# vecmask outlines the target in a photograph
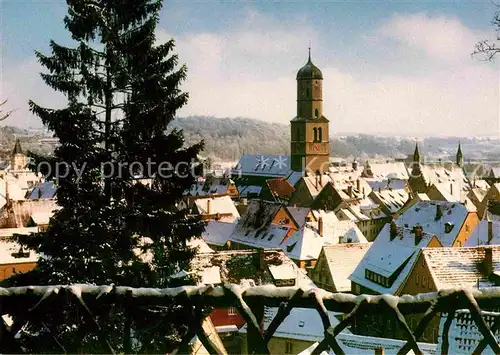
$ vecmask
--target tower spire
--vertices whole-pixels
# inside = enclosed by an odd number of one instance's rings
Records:
[[[459,140],[458,148],[456,156],[456,164],[460,167],[464,166],[463,165],[463,154],[461,148],[461,143]]]
[[[311,41],[309,41],[308,54],[308,62],[311,62]]]

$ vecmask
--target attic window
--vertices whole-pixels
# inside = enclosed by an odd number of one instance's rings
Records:
[[[454,226],[455,225],[449,222],[446,222],[445,225],[445,233],[450,233],[452,230]]]
[[[293,243],[292,245],[288,246],[287,247],[287,252],[289,253],[293,250],[297,243],[298,242]]]
[[[305,323],[304,321],[299,321],[299,327],[302,327],[300,328],[304,327]]]

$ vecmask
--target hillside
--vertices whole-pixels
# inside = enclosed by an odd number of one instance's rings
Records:
[[[176,118],[174,126],[184,130],[187,144],[204,139],[206,143],[205,155],[228,160],[237,160],[241,154],[289,154],[289,143],[290,131],[288,125],[244,118],[218,118],[199,116]],[[402,157],[413,153],[415,145],[415,140],[411,138],[379,136],[363,134],[344,136],[336,136],[331,134],[331,154],[336,157],[365,159],[370,158],[389,158]],[[490,139],[462,138],[461,141],[466,161],[475,160],[496,160],[500,152],[498,140]],[[430,137],[420,141],[419,146],[422,156],[427,156],[431,159],[453,159],[456,151],[459,138],[453,137]]]

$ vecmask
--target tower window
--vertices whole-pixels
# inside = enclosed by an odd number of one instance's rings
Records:
[[[309,88],[306,88],[306,96],[308,99],[309,95]]]
[[[317,119],[319,114],[318,109],[315,109],[315,119]]]
[[[317,142],[317,137],[318,139],[317,133],[318,135],[317,129],[315,126],[313,129],[314,138],[313,139],[314,142]]]
[[[322,128],[318,128],[318,141],[321,142],[322,142]]]

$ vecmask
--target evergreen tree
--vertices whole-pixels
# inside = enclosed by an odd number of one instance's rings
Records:
[[[188,95],[180,91],[180,84],[186,77],[186,66],[177,67],[178,56],[173,54],[174,40],[156,46],[154,34],[162,4],[162,0],[67,0],[69,10],[64,22],[77,46],[71,49],[51,42],[52,56],[35,53],[49,73],[41,75],[48,86],[67,95],[67,108],[54,110],[30,102],[30,108],[59,139],[60,145],[50,159],[33,155],[35,163],[46,162],[43,172],[57,183],[57,200],[62,209],[55,212],[47,231],[22,239],[23,244],[36,249],[43,255],[34,271],[8,279],[10,285],[87,283],[124,285],[138,287],[168,287],[172,274],[187,266],[194,252],[186,243],[193,237],[201,234],[204,225],[200,220],[190,218],[176,209],[176,204],[195,180],[193,172],[202,143],[185,148],[182,131],[167,129],[177,110],[187,103]],[[44,322],[30,322],[31,336],[24,334],[24,345],[31,351],[61,351],[58,343],[64,344],[67,352],[90,352],[109,351],[102,339],[87,329],[85,318],[71,305],[57,313],[43,314]],[[131,326],[136,342],[135,352],[170,352],[186,331],[181,328],[183,309],[135,309]],[[104,309],[97,304],[92,309],[116,350],[121,348],[123,332],[123,309]],[[29,315],[20,311],[14,316],[20,319]]]

